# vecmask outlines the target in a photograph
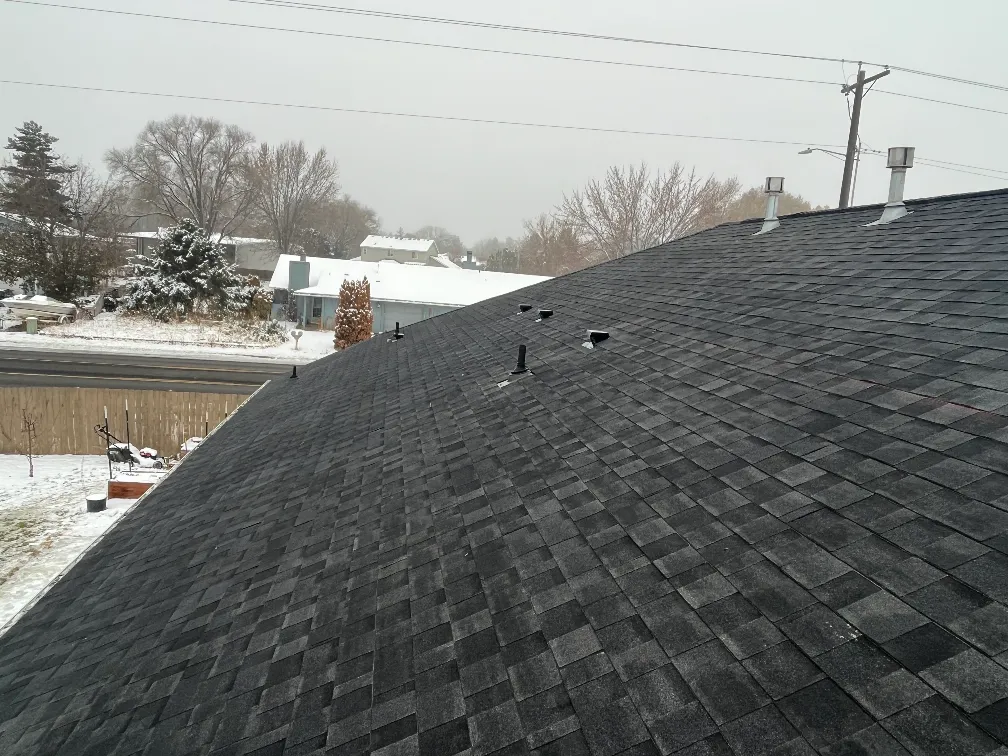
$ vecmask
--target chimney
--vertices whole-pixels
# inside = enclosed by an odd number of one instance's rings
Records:
[[[783,192],[784,177],[767,177],[765,183],[765,193],[767,196],[767,208],[763,224],[760,230],[753,235],[761,235],[769,232],[780,226],[780,222],[777,216],[780,196]]]
[[[913,166],[915,147],[891,147],[888,151],[887,167],[891,169],[891,176],[888,199],[881,216],[878,220],[868,224],[869,226],[886,224],[909,214],[903,202],[906,175],[906,171]]]
[[[468,251],[467,252],[467,263],[471,264],[472,262],[472,251],[470,250]]]

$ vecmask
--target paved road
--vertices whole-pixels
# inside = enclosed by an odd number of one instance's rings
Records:
[[[90,388],[94,387],[244,394],[249,394],[268,379],[290,375],[291,366],[278,361],[243,361],[207,360],[179,357],[120,354],[100,354],[80,352],[0,349],[0,386],[57,386]]]

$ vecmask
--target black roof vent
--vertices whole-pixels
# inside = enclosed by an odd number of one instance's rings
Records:
[[[511,375],[518,375],[527,372],[526,361],[526,345],[521,344],[518,349],[518,356],[515,369],[511,371]]]
[[[554,314],[552,309],[539,309],[537,323],[550,317]]]
[[[395,330],[391,337],[388,341],[397,341],[404,338],[404,334],[400,330],[400,323],[396,320]]]
[[[588,340],[582,344],[585,348],[592,349],[599,343],[609,338],[609,333],[605,331],[589,329],[587,332]]]
[[[298,379],[296,365],[294,365],[293,368],[292,375],[289,377],[292,379]]]
[[[529,311],[532,309],[532,305],[523,303],[519,305],[519,311],[520,313],[524,313]]]

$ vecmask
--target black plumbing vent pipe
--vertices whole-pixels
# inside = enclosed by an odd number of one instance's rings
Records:
[[[526,345],[520,344],[518,350],[518,356],[516,365],[514,370],[510,371],[513,376],[527,372],[526,361]]]
[[[400,323],[397,321],[395,325],[395,330],[393,336],[394,339],[397,340],[404,338],[404,334],[400,330]]]
[[[546,319],[550,317],[554,314],[552,309],[539,309],[538,314],[538,320],[541,321]]]
[[[523,303],[519,305],[519,311],[520,313],[524,313],[529,311],[532,309],[532,305]]]
[[[289,377],[292,379],[296,379],[298,378],[297,373],[297,368],[295,364],[293,367],[292,375]]]

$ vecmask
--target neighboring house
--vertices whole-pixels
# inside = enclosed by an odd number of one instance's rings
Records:
[[[760,220],[728,224],[409,326],[401,339],[374,338],[269,382],[81,558],[0,639],[0,754],[27,754],[570,754],[990,754],[1006,753],[1008,732],[1008,190],[909,202],[910,214],[878,227],[882,206],[793,215],[759,237]],[[519,345],[527,346],[526,373],[512,374]]]
[[[360,245],[360,260],[367,262],[375,262],[387,260],[402,263],[413,263],[423,265],[434,265],[441,264],[436,260],[440,253],[434,240],[369,235]]]
[[[280,256],[276,243],[270,240],[254,238],[224,236],[219,242],[228,261],[235,265],[240,274],[259,277],[261,281],[265,281],[273,274]],[[124,238],[132,239],[136,254],[152,255],[157,249],[160,231],[134,231],[124,234]]]
[[[309,267],[308,287],[296,287],[295,295],[299,301],[299,310],[306,325],[328,329],[333,328],[342,283],[347,279],[360,280],[367,278],[370,284],[374,329],[376,333],[393,330],[397,322],[403,327],[446,312],[548,280],[544,277],[465,270],[455,266],[448,269],[431,266],[403,265],[391,260],[378,262],[321,258],[305,258]],[[286,297],[279,293],[290,289],[289,275],[290,263],[300,259],[295,256],[281,256],[269,285],[275,291],[274,317],[281,318]]]

